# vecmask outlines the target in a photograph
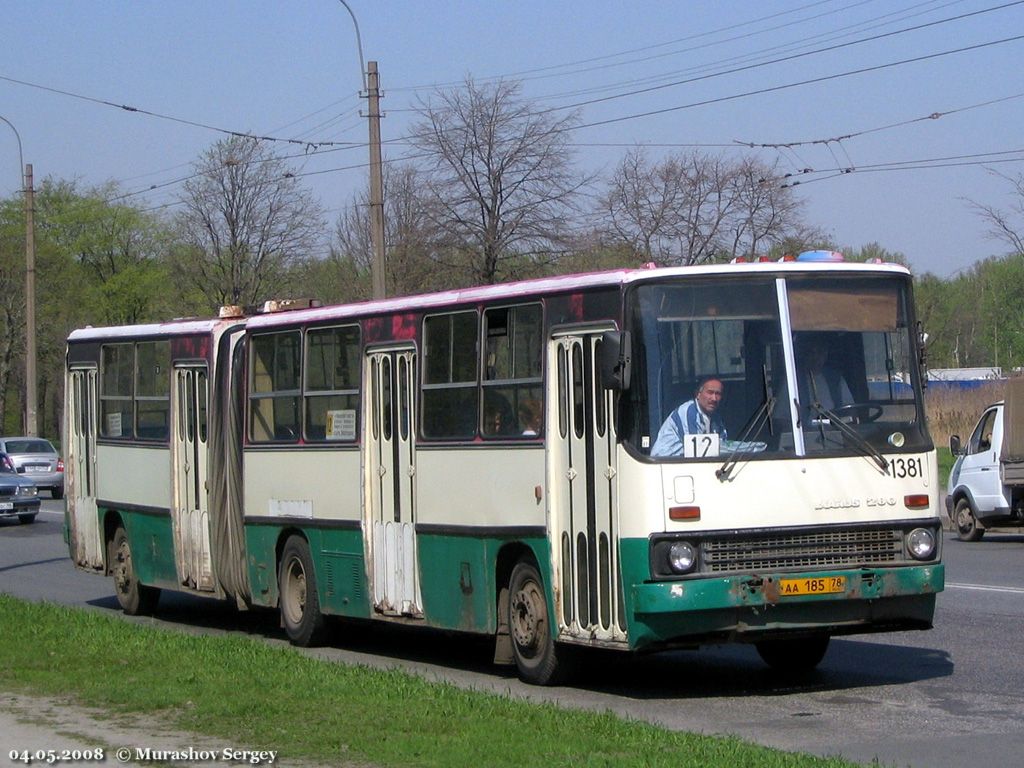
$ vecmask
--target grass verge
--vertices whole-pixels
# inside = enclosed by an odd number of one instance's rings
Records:
[[[948,447],[937,447],[937,455],[939,476],[942,486],[948,488],[948,480],[952,467],[955,462],[955,458],[950,451]]]
[[[381,766],[510,767],[539,766],[656,766],[836,768],[855,765],[837,758],[821,758],[751,745],[738,739],[679,733],[612,715],[571,710],[429,682],[409,674],[315,660],[295,651],[246,638],[194,635],[137,625],[86,610],[22,601],[0,594],[0,688],[38,696],[71,696],[82,704],[118,715],[135,713],[156,719],[173,728],[232,740],[247,747],[278,750],[283,759],[323,762],[368,761]]]

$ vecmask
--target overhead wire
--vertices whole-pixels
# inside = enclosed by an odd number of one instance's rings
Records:
[[[794,51],[810,48],[817,42],[827,42],[849,36],[859,31],[866,31],[925,14],[936,9],[911,13],[906,12],[924,6],[936,6],[936,0],[929,0],[911,7],[838,28],[829,32],[802,38],[798,40],[772,46],[741,55],[733,56],[671,72],[658,74],[590,87],[535,97],[538,102],[612,91],[642,83],[660,83],[686,75],[712,71],[721,66],[762,61],[764,56],[779,52]],[[938,5],[938,9],[960,4],[965,0],[949,0]],[[880,21],[890,17],[898,17],[885,22]]]
[[[846,133],[833,137],[818,139],[781,142],[756,142],[737,140],[734,143],[753,148],[778,148],[825,144],[854,138],[900,127],[905,127],[920,122],[937,120],[947,116],[1017,99],[1024,98],[1024,93],[1018,93],[961,107],[940,111],[933,112],[927,115],[858,131]]]
[[[489,82],[508,79],[527,80],[534,74],[601,61],[605,61],[623,56],[678,44],[747,26],[834,2],[836,0],[819,0],[794,9],[790,9],[736,24],[690,35],[669,41],[559,64],[533,68],[499,75],[493,75],[480,78],[476,82]],[[458,86],[462,83],[453,81],[392,88],[391,91],[416,91]],[[847,7],[862,5],[870,0],[860,0]],[[573,71],[565,74],[576,74],[579,72]]]
[[[202,122],[178,117],[124,104],[119,104],[106,100],[7,76],[0,74],[0,80],[11,83],[110,107],[132,113],[140,114],[160,119],[213,131],[229,136],[313,147],[322,146],[332,146],[340,144],[349,144],[349,142],[322,142],[255,134],[250,132],[228,129]]]
[[[565,130],[576,130],[641,118],[674,111],[778,91],[786,89],[880,70],[905,64],[912,63],[1020,40],[1023,36],[1016,36],[988,42],[882,64],[776,86],[768,87],[717,98],[601,120],[576,125]],[[229,135],[257,140],[287,143],[307,147],[303,154],[287,156],[289,158],[300,157],[307,158],[328,152],[367,147],[367,142],[356,142],[314,141],[301,138],[281,138],[273,136],[261,136],[253,133],[231,130],[196,121],[188,120],[147,110],[132,107],[63,90],[0,75],[0,80],[35,88],[124,110],[215,131]],[[869,40],[877,39],[937,25],[1022,4],[1024,0],[1000,5],[900,30],[890,32],[869,38],[849,42],[812,52],[799,54],[803,56],[856,44]],[[193,174],[113,197],[114,200],[121,199],[181,183],[200,174]],[[554,109],[566,109],[646,92],[647,88],[638,91],[606,98],[587,101],[551,108]],[[299,176],[314,175],[339,171],[365,166],[365,164],[305,172],[299,172]],[[285,127],[290,127],[309,117],[323,112],[340,102],[334,103],[289,123]],[[385,142],[396,145],[408,142],[417,137],[409,135]],[[349,110],[309,130],[314,130],[330,123],[353,111]],[[881,127],[871,130],[883,130],[887,127],[891,127],[907,124],[906,122]],[[823,3],[811,3],[801,8],[807,8],[827,4]],[[791,58],[787,58],[762,63],[766,65]],[[933,116],[918,118],[911,122],[932,118]],[[658,87],[683,84],[682,81]],[[850,136],[862,135],[868,131],[848,135]],[[973,105],[962,109],[974,108],[981,105]],[[414,159],[420,155],[412,155],[407,159]],[[844,137],[834,138],[830,141],[838,141]],[[941,114],[950,114],[956,110],[952,110]],[[704,146],[729,146],[709,144]],[[589,146],[585,142],[577,146]],[[999,100],[982,104],[995,103]],[[1004,99],[1017,98],[1013,96]]]
[[[750,70],[754,68],[791,61],[822,53],[834,51],[853,46],[948,23],[1024,4],[1024,0],[1014,0],[1000,5],[959,15],[858,39],[774,59],[676,81],[636,89],[623,93],[551,107],[552,111],[567,110],[656,91]]]
[[[776,86],[770,86],[720,97],[711,98],[693,102],[584,123],[565,130],[575,130],[606,125],[718,103],[722,103],[752,96],[768,94],[806,85],[821,83],[861,74],[889,69],[897,66],[931,60],[945,56],[977,50],[1022,40],[1024,35],[1018,35],[1005,38],[900,60],[797,81]]]

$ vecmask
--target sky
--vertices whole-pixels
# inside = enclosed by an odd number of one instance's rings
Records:
[[[321,202],[330,222],[367,182],[366,100],[361,98],[360,59],[379,62],[384,160],[397,162],[414,152],[406,141],[421,105],[465,81],[519,80],[524,98],[558,116],[578,108],[580,125],[570,140],[578,167],[590,173],[609,175],[628,149],[644,145],[652,158],[694,150],[737,158],[749,153],[777,166],[804,205],[806,222],[828,233],[841,248],[875,243],[906,256],[915,272],[951,276],[987,257],[1006,253],[970,202],[1011,209],[1016,201],[1009,180],[1024,171],[1024,3],[989,0],[869,0],[578,1],[347,0],[360,30],[340,0],[92,0],[0,0],[0,115],[15,126],[37,184],[45,177],[74,180],[87,187],[113,182],[139,206],[172,213],[184,179],[202,152],[232,131],[298,141],[274,143]],[[13,131],[0,120],[0,196],[20,190],[18,145]]]

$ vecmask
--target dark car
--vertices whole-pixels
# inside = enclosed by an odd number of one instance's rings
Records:
[[[0,453],[0,519],[17,516],[20,522],[24,524],[33,522],[40,509],[40,502],[37,486],[30,480],[16,472],[14,462],[6,453]]]
[[[0,437],[0,453],[6,453],[11,460],[17,473],[25,476],[41,490],[49,490],[54,499],[62,498],[64,490],[64,463],[50,441],[38,437],[22,436],[20,437]]]

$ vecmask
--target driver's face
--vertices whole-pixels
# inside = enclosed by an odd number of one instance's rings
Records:
[[[714,412],[717,408],[723,396],[723,386],[720,380],[715,379],[711,379],[704,383],[697,395],[697,401],[703,411],[709,414]]]

